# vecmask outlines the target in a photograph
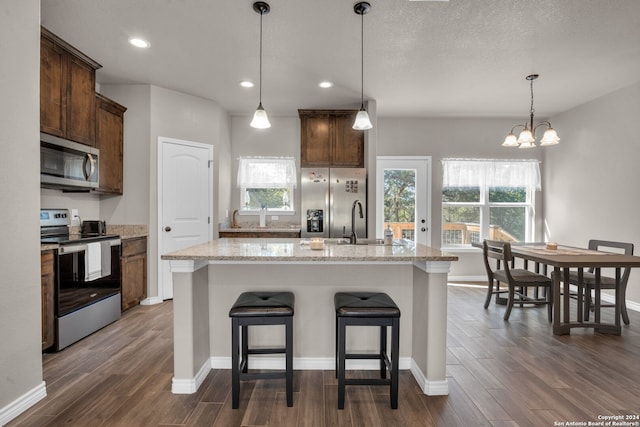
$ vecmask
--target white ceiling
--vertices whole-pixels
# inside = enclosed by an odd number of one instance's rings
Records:
[[[640,80],[640,0],[459,0],[441,1],[371,0],[371,12],[364,17],[364,99],[376,99],[379,117],[467,116],[527,116],[529,108],[529,86],[524,76],[535,72],[541,75],[534,85],[536,115],[549,117]],[[242,89],[238,83],[244,79],[258,80],[259,48],[259,16],[252,8],[253,0],[41,0],[41,23],[46,27],[103,65],[96,75],[99,83],[138,83],[151,84],[215,100],[231,114],[251,114],[258,104],[258,88]],[[297,108],[357,108],[360,103],[360,16],[353,13],[354,0],[268,0],[272,11],[263,17],[263,104],[269,115],[297,115]],[[129,46],[127,39],[135,34],[150,40],[151,48],[143,51]],[[325,78],[336,84],[327,91],[316,86]]]

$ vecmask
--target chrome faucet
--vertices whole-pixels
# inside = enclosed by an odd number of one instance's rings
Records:
[[[359,208],[359,216],[360,218],[364,218],[362,205],[359,200],[355,200],[352,206],[351,219],[351,227],[350,244],[354,244],[353,245],[357,244],[357,235],[355,229],[356,229],[355,224],[355,214],[356,204]]]

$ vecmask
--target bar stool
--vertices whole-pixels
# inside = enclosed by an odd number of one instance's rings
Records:
[[[295,299],[292,292],[245,292],[240,295],[230,310],[229,315],[232,320],[232,409],[239,408],[240,380],[285,378],[286,384],[287,407],[293,407],[293,320]],[[285,325],[285,347],[252,349],[248,347],[248,329],[249,325]],[[281,354],[285,354],[286,371],[248,373],[248,355],[253,354]],[[242,338],[241,343],[239,336],[240,327],[242,330]]]
[[[397,409],[398,403],[399,324],[400,316],[400,311],[396,304],[386,293],[368,292],[339,292],[334,295],[334,301],[336,313],[336,375],[338,379],[338,409],[344,409],[345,391],[346,385],[390,385],[390,397],[392,409]],[[380,337],[379,354],[368,354],[346,353],[346,326],[380,326]],[[380,359],[380,379],[345,379],[345,363],[345,359]],[[391,358],[387,352],[387,329],[390,325],[391,329]],[[387,368],[391,378],[387,380]]]

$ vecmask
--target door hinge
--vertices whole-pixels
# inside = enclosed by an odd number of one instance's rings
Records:
[[[211,167],[213,163],[213,160],[208,160],[208,168],[212,168]]]
[[[210,217],[208,217],[208,224],[210,224]]]

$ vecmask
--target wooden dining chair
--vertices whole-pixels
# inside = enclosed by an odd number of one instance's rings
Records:
[[[583,309],[584,320],[589,320],[589,312],[595,308],[591,296],[591,291],[595,289],[596,276],[593,268],[583,272],[582,284],[579,280],[578,271],[571,271],[569,275],[569,283],[583,289],[581,289],[584,296],[584,311]],[[618,253],[623,253],[626,255],[633,255],[634,247],[633,243],[628,243],[612,241],[594,240],[589,240],[588,249],[593,250]],[[626,305],[626,290],[631,268],[625,268],[621,274],[620,283],[620,297],[621,317],[627,326],[630,322]],[[615,277],[605,276],[601,275],[600,286],[601,289],[615,289],[615,285],[616,281]],[[605,304],[601,303],[599,307],[615,307],[615,304]]]
[[[504,320],[509,319],[514,304],[522,305],[548,305],[548,320],[552,321],[553,288],[551,279],[545,275],[522,268],[514,268],[510,242],[486,240],[483,243],[483,256],[488,278],[490,289],[485,302],[485,308],[489,308],[487,302],[495,292],[493,285],[496,281],[507,284],[507,299]],[[541,287],[545,289],[544,297],[536,297],[537,293],[529,297],[527,290],[532,287],[536,290]],[[492,267],[490,259],[496,260],[496,268]]]

